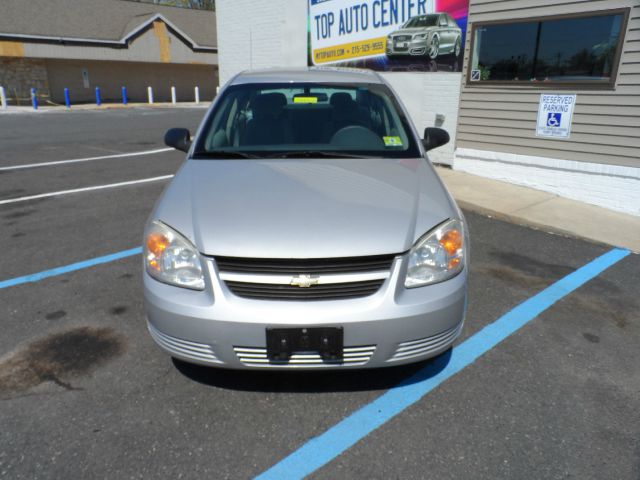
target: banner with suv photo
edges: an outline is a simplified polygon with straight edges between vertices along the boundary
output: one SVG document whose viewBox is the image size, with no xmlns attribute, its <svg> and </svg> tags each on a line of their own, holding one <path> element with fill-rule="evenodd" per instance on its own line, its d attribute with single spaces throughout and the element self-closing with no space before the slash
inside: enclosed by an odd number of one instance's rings
<svg viewBox="0 0 640 480">
<path fill-rule="evenodd" d="M 457 72 L 461 71 L 468 12 L 468 0 L 309 0 L 309 65 L 336 65 L 367 68 L 382 71 L 438 71 Z"/>
</svg>

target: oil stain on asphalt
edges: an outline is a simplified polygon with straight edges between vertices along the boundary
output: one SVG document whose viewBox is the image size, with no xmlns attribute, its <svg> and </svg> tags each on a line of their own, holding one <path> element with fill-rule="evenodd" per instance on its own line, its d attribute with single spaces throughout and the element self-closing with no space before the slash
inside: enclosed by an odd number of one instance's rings
<svg viewBox="0 0 640 480">
<path fill-rule="evenodd" d="M 3 214 L 3 218 L 9 220 L 13 220 L 31 215 L 37 211 L 33 209 L 29 209 L 31 210 L 24 210 L 18 211 L 4 215 Z"/>
<path fill-rule="evenodd" d="M 66 311 L 62 310 L 59 310 L 45 314 L 45 318 L 48 320 L 58 320 L 66 316 Z"/>
<path fill-rule="evenodd" d="M 118 316 L 124 314 L 128 309 L 128 307 L 120 305 L 121 306 L 116 306 L 110 309 L 109 312 L 111 315 Z"/>
<path fill-rule="evenodd" d="M 600 341 L 600 337 L 596 335 L 585 332 L 584 334 L 583 332 L 583 337 L 587 340 L 592 343 L 599 343 Z"/>
<path fill-rule="evenodd" d="M 100 328 L 84 326 L 53 334 L 24 346 L 0 361 L 0 398 L 8 398 L 20 394 L 45 382 L 51 382 L 67 390 L 77 390 L 70 382 L 72 378 L 87 375 L 110 360 L 122 354 L 125 349 L 124 339 L 111 328 Z"/>
<path fill-rule="evenodd" d="M 490 255 L 498 262 L 490 264 L 480 264 L 475 270 L 482 274 L 487 274 L 518 288 L 537 290 L 542 290 L 556 281 L 558 277 L 562 277 L 573 271 L 572 267 L 563 265 L 546 263 L 521 254 L 493 251 Z M 596 278 L 589 284 L 566 300 L 578 309 L 585 309 L 595 314 L 599 317 L 607 319 L 614 323 L 618 328 L 623 329 L 629 324 L 628 316 L 633 312 L 637 312 L 638 306 L 635 302 L 624 297 L 618 287 L 609 281 L 601 278 Z M 585 338 L 593 343 L 597 342 L 585 335 Z"/>
</svg>

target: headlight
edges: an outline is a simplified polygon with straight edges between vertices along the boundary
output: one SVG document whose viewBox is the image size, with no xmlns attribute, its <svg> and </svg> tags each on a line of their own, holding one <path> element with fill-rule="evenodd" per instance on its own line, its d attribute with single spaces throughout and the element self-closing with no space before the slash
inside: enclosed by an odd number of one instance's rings
<svg viewBox="0 0 640 480">
<path fill-rule="evenodd" d="M 422 33 L 424 34 L 420 34 L 414 35 L 413 39 L 415 40 L 420 39 L 426 39 L 429 35 L 429 33 Z"/>
<path fill-rule="evenodd" d="M 409 253 L 409 263 L 404 287 L 410 288 L 440 282 L 451 278 L 461 272 L 464 267 L 465 257 L 464 232 L 462 222 L 458 220 L 449 220 L 426 234 L 417 241 Z"/>
<path fill-rule="evenodd" d="M 188 240 L 167 226 L 157 221 L 150 223 L 145 235 L 144 250 L 144 261 L 147 272 L 156 279 L 167 284 L 198 290 L 204 290 L 204 279 L 198 251 Z"/>
</svg>

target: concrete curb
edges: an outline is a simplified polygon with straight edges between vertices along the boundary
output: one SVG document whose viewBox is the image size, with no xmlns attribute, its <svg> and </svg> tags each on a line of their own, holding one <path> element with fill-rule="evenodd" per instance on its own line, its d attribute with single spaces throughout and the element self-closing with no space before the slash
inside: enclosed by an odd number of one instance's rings
<svg viewBox="0 0 640 480">
<path fill-rule="evenodd" d="M 565 236 L 577 238 L 595 243 L 625 248 L 640 254 L 640 217 L 613 211 L 576 201 L 560 197 L 554 194 L 456 171 L 445 167 L 437 167 L 437 171 L 461 207 L 478 213 L 517 224 Z"/>
</svg>

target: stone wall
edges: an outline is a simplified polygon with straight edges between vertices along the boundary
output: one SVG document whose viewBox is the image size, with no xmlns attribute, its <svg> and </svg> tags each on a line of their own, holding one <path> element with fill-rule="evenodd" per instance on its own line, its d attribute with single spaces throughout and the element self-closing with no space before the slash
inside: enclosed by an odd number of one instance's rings
<svg viewBox="0 0 640 480">
<path fill-rule="evenodd" d="M 11 104 L 27 105 L 31 103 L 30 96 L 30 89 L 34 87 L 37 88 L 38 97 L 41 102 L 48 100 L 50 95 L 48 75 L 44 60 L 40 59 L 32 59 L 8 57 L 0 57 L 0 86 L 4 86 L 6 93 L 8 102 Z"/>
</svg>

